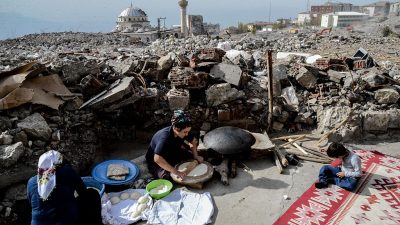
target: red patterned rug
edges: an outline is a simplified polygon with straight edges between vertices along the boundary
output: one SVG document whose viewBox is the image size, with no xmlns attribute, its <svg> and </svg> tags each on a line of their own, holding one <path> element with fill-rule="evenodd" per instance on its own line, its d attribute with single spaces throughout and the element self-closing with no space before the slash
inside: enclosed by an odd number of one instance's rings
<svg viewBox="0 0 400 225">
<path fill-rule="evenodd" d="M 354 152 L 362 158 L 362 166 L 364 174 L 360 180 L 357 188 L 353 193 L 332 185 L 325 189 L 316 189 L 314 185 L 310 188 L 295 202 L 291 206 L 274 224 L 277 225 L 313 225 L 338 224 L 342 225 L 359 224 L 384 225 L 400 224 L 400 160 L 377 152 L 359 150 Z"/>
</svg>

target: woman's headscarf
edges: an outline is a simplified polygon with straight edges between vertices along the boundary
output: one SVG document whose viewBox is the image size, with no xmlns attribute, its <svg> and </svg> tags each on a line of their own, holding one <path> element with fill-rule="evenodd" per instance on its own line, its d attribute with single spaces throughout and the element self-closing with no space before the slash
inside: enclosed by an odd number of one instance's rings
<svg viewBox="0 0 400 225">
<path fill-rule="evenodd" d="M 55 187 L 56 183 L 56 169 L 57 165 L 61 164 L 63 160 L 62 156 L 59 152 L 54 150 L 50 150 L 40 156 L 38 164 L 38 174 L 37 178 L 38 186 L 38 192 L 40 196 L 43 200 L 47 200 L 51 193 Z"/>
<path fill-rule="evenodd" d="M 188 114 L 187 114 L 182 110 L 175 110 L 172 117 L 171 122 L 173 126 L 178 128 L 181 129 L 185 128 L 186 127 L 191 125 L 191 120 Z"/>
</svg>

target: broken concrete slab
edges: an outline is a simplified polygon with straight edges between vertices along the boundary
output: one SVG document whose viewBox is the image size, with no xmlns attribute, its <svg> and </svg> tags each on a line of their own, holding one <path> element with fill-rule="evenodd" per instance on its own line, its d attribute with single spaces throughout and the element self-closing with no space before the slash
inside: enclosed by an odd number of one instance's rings
<svg viewBox="0 0 400 225">
<path fill-rule="evenodd" d="M 317 77 L 312 70 L 307 69 L 306 67 L 301 67 L 303 68 L 300 68 L 298 73 L 295 78 L 299 83 L 302 86 L 308 89 L 310 89 L 314 88 L 317 83 L 318 78 Z"/>
<path fill-rule="evenodd" d="M 231 87 L 231 85 L 227 83 L 222 83 L 224 84 L 220 84 L 212 85 L 208 90 L 207 88 L 206 93 L 207 105 L 212 107 L 213 106 L 218 106 L 218 105 L 232 101 L 243 98 L 245 95 L 243 91 L 239 91 L 236 89 Z"/>
<path fill-rule="evenodd" d="M 242 71 L 240 67 L 236 65 L 232 65 L 223 63 L 219 63 L 221 64 L 216 65 L 212 68 L 210 72 L 210 76 L 224 80 L 227 82 L 236 86 L 239 86 L 241 81 L 242 75 Z"/>
<path fill-rule="evenodd" d="M 341 83 L 346 76 L 346 73 L 348 76 L 348 73 L 339 72 L 334 70 L 329 70 L 327 71 L 328 77 L 331 81 L 333 81 L 337 83 Z"/>
<path fill-rule="evenodd" d="M 157 62 L 157 69 L 160 70 L 167 70 L 171 69 L 172 66 L 175 61 L 175 57 L 173 53 L 170 53 L 160 58 Z"/>
<path fill-rule="evenodd" d="M 389 116 L 388 112 L 382 111 L 368 111 L 363 113 L 363 127 L 364 131 L 369 132 L 386 132 L 389 126 L 390 118 L 390 114 Z"/>
<path fill-rule="evenodd" d="M 23 154 L 25 150 L 25 149 L 22 142 L 18 142 L 12 145 L 0 145 L 0 163 L 2 166 L 3 167 L 9 167 L 15 164 L 16 164 L 19 159 Z"/>
<path fill-rule="evenodd" d="M 339 124 L 347 118 L 348 118 L 351 112 L 351 108 L 347 106 L 342 106 L 340 107 L 324 107 L 326 108 L 320 107 L 317 111 L 317 117 L 318 125 L 317 132 L 322 134 L 323 133 L 332 129 L 333 128 L 338 124 Z"/>
<path fill-rule="evenodd" d="M 42 140 L 47 141 L 51 137 L 52 131 L 52 130 L 48 125 L 45 119 L 38 113 L 34 113 L 21 121 L 17 124 L 17 127 L 22 129 L 29 136 L 33 138 Z"/>
<path fill-rule="evenodd" d="M 133 87 L 131 83 L 134 79 L 134 77 L 125 77 L 116 81 L 112 84 L 110 86 L 108 89 L 100 93 L 81 106 L 81 108 L 87 105 L 89 105 L 94 108 L 100 108 L 104 106 L 121 100 L 127 95 L 133 92 L 134 92 Z"/>
<path fill-rule="evenodd" d="M 385 77 L 379 74 L 377 74 L 377 71 L 371 71 L 366 74 L 361 76 L 361 79 L 367 83 L 369 88 L 376 88 L 380 86 L 385 84 L 387 82 Z"/>
<path fill-rule="evenodd" d="M 374 92 L 375 95 L 374 96 L 376 101 L 381 104 L 393 104 L 397 103 L 400 97 L 400 95 L 397 90 L 396 90 L 392 88 L 382 88 L 384 89 L 380 89 Z"/>
<path fill-rule="evenodd" d="M 169 104 L 169 108 L 172 110 L 176 110 L 179 109 L 183 110 L 187 108 L 189 104 L 190 100 L 190 94 L 188 90 L 182 89 L 171 89 L 166 95 L 168 99 Z"/>
</svg>

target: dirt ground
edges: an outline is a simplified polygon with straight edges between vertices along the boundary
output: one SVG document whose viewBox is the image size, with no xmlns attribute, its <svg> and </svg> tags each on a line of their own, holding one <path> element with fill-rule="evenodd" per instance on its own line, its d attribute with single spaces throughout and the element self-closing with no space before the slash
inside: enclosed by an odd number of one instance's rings
<svg viewBox="0 0 400 225">
<path fill-rule="evenodd" d="M 202 190 L 189 189 L 199 193 L 210 192 L 214 198 L 215 206 L 215 210 L 211 224 L 220 225 L 232 224 L 233 225 L 239 224 L 266 225 L 273 224 L 290 206 L 296 200 L 315 182 L 319 169 L 323 165 L 307 161 L 303 161 L 297 166 L 290 166 L 286 168 L 283 174 L 279 174 L 274 163 L 270 157 L 266 157 L 261 159 L 242 161 L 251 170 L 238 169 L 237 177 L 230 179 L 230 185 L 224 186 L 216 176 L 206 184 Z M 147 145 L 146 141 L 138 141 L 129 143 L 117 143 L 107 148 L 103 154 L 98 156 L 99 160 L 115 158 L 128 159 L 133 159 L 145 153 L 147 149 Z M 372 141 L 360 143 L 347 143 L 346 146 L 350 149 L 356 149 L 377 150 L 383 153 L 394 155 L 399 155 L 400 142 L 394 140 L 393 142 L 383 141 Z M 283 195 L 287 195 L 288 199 L 284 199 Z M 142 221 L 138 224 L 145 224 Z"/>
</svg>

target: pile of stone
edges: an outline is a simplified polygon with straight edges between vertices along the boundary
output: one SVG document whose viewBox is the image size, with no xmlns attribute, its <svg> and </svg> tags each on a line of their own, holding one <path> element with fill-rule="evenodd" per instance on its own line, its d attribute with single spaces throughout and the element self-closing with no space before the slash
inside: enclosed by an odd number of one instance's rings
<svg viewBox="0 0 400 225">
<path fill-rule="evenodd" d="M 157 41 L 148 46 L 135 46 L 128 36 L 113 34 L 57 33 L 27 36 L 0 42 L 0 86 L 13 69 L 35 60 L 41 70 L 33 76 L 46 78 L 56 73 L 71 93 L 58 108 L 50 108 L 48 102 L 30 102 L 0 110 L 0 188 L 4 194 L 0 206 L 0 214 L 8 222 L 17 218 L 12 206 L 24 196 L 26 180 L 35 173 L 38 155 L 49 149 L 58 149 L 84 174 L 91 166 L 97 151 L 105 143 L 119 140 L 126 141 L 135 137 L 135 133 L 146 131 L 151 134 L 161 127 L 169 124 L 172 111 L 176 109 L 188 110 L 194 122 L 194 128 L 204 132 L 220 126 L 230 125 L 256 132 L 271 128 L 270 132 L 294 132 L 304 130 L 315 130 L 317 134 L 325 135 L 329 140 L 346 141 L 364 137 L 371 138 L 389 138 L 398 133 L 400 126 L 399 94 L 400 68 L 397 62 L 381 61 L 381 57 L 388 53 L 384 47 L 388 45 L 392 46 L 393 39 L 388 38 L 380 40 L 363 37 L 361 33 L 347 36 L 316 37 L 311 30 L 291 36 L 284 33 L 271 33 L 270 37 L 244 35 L 227 39 L 216 39 L 200 36 L 183 39 L 170 38 Z M 273 114 L 272 124 L 268 124 L 268 78 L 265 54 L 270 49 L 274 49 L 273 76 Z M 374 49 L 364 50 L 354 46 L 366 42 L 374 44 Z M 333 55 L 335 48 L 346 48 L 347 52 Z M 392 47 L 391 52 L 400 50 Z M 46 86 L 37 88 L 46 90 Z"/>
</svg>

